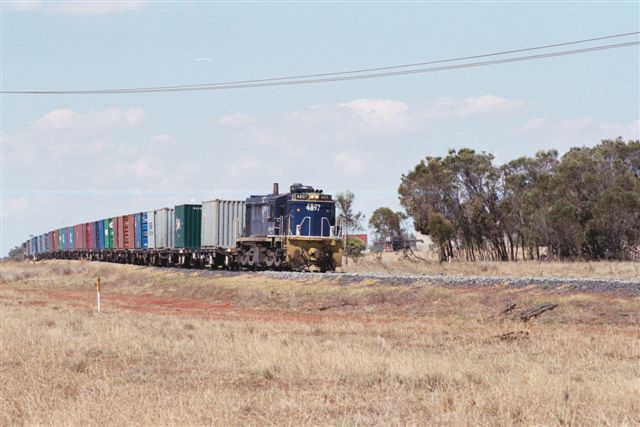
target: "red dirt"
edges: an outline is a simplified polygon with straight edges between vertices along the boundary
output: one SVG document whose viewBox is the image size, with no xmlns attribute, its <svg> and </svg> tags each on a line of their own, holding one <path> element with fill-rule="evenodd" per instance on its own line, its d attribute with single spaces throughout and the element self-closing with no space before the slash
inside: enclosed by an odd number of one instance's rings
<svg viewBox="0 0 640 427">
<path fill-rule="evenodd" d="M 371 322 L 375 319 L 361 312 L 357 313 L 340 310 L 340 306 L 332 307 L 339 310 L 314 311 L 290 310 L 279 310 L 237 306 L 227 301 L 169 296 L 163 297 L 149 294 L 135 295 L 111 292 L 102 293 L 102 310 L 108 312 L 118 311 L 159 314 L 186 317 L 193 317 L 214 320 L 282 322 L 292 322 L 306 324 L 313 324 L 325 321 L 347 321 L 365 323 Z M 11 301 L 17 299 L 19 304 L 38 306 L 63 306 L 79 310 L 94 310 L 96 305 L 96 294 L 90 289 L 47 289 L 9 286 L 3 285 L 0 289 L 0 300 Z M 630 330 L 582 323 L 577 329 L 588 334 L 612 334 L 640 338 L 640 332 L 636 329 Z M 376 323 L 389 323 L 407 318 L 407 316 L 400 315 L 391 307 L 384 308 L 384 304 L 377 306 L 376 313 L 385 315 L 375 317 Z M 500 301 L 500 289 L 476 289 L 477 296 L 491 299 L 496 298 L 496 302 Z M 21 295 L 18 298 L 7 296 L 6 291 Z M 467 293 L 472 291 L 465 289 L 458 293 Z M 611 297 L 601 295 L 605 300 Z M 218 299 L 225 295 L 216 295 Z"/>
<path fill-rule="evenodd" d="M 193 299 L 170 297 L 161 297 L 150 295 L 130 295 L 119 293 L 102 293 L 101 298 L 101 305 L 104 311 L 124 311 L 194 317 L 215 320 L 255 321 L 269 321 L 292 322 L 309 324 L 318 323 L 325 320 L 342 320 L 368 322 L 366 317 L 348 315 L 324 314 L 289 311 L 288 312 L 235 306 L 228 302 L 210 302 L 197 299 Z M 3 287 L 8 290 L 36 298 L 20 302 L 26 305 L 63 305 L 77 309 L 95 309 L 96 303 L 96 294 L 90 291 L 69 289 L 49 290 L 40 290 L 24 288 Z M 0 299 L 8 299 L 4 296 L 0 295 Z"/>
</svg>

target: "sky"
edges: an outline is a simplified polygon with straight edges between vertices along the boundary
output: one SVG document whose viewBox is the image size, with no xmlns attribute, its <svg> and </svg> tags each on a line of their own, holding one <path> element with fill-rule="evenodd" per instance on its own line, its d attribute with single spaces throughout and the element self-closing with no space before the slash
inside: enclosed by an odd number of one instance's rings
<svg viewBox="0 0 640 427">
<path fill-rule="evenodd" d="M 540 60 L 440 72 L 319 84 L 192 92 L 91 95 L 1 95 L 1 165 L 0 256 L 33 235 L 64 226 L 122 214 L 218 198 L 243 199 L 249 195 L 270 193 L 273 181 L 283 189 L 298 181 L 333 194 L 350 189 L 356 194 L 355 207 L 368 215 L 381 205 L 400 210 L 397 193 L 401 177 L 426 156 L 444 156 L 448 150 L 466 147 L 494 154 L 497 164 L 553 147 L 562 153 L 575 146 L 592 146 L 607 138 L 640 139 L 640 49 L 636 46 Z M 106 2 L 3 2 L 0 11 L 1 90 L 74 90 L 211 83 L 380 67 L 459 57 L 640 31 L 640 2 L 510 2 L 404 3 L 339 2 L 318 3 Z M 588 44 L 589 46 L 638 40 L 638 35 Z"/>
</svg>

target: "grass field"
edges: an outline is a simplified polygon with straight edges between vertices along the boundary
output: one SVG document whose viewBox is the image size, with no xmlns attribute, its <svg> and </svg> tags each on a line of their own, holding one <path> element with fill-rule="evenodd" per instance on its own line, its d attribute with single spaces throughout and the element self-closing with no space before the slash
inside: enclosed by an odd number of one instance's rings
<svg viewBox="0 0 640 427">
<path fill-rule="evenodd" d="M 201 273 L 93 263 L 53 261 L 34 264 L 2 264 L 0 282 L 1 331 L 0 425 L 376 425 L 640 425 L 640 298 L 605 294 L 578 294 L 560 290 L 490 288 L 461 290 L 417 284 L 410 286 L 381 285 L 371 281 L 346 285 L 316 278 L 300 282 L 245 275 L 205 275 Z M 526 323 L 516 319 L 520 310 L 545 303 L 555 303 L 558 307 Z M 102 313 L 95 313 L 95 277 L 103 279 Z M 515 316 L 498 316 L 506 303 L 516 303 Z"/>
<path fill-rule="evenodd" d="M 640 262 L 626 262 L 604 261 L 595 262 L 545 261 L 491 262 L 473 262 L 457 261 L 440 263 L 434 259 L 433 253 L 427 252 L 416 252 L 417 256 L 424 257 L 427 261 L 421 260 L 414 257 L 406 257 L 400 252 L 386 252 L 379 254 L 368 253 L 356 261 L 350 260 L 343 270 L 350 272 L 376 272 L 414 274 L 456 276 L 493 276 L 516 277 L 522 276 L 531 277 L 578 277 L 601 278 L 634 279 L 640 278 Z"/>
</svg>

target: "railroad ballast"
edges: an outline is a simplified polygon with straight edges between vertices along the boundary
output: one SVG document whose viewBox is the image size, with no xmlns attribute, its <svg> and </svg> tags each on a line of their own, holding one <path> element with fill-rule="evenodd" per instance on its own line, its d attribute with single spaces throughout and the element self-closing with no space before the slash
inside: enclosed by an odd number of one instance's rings
<svg viewBox="0 0 640 427">
<path fill-rule="evenodd" d="M 26 256 L 35 259 L 76 259 L 160 266 L 175 266 L 191 268 L 264 269 L 302 271 L 332 271 L 341 265 L 343 243 L 341 227 L 336 223 L 335 204 L 331 196 L 311 187 L 296 183 L 290 187 L 290 192 L 280 194 L 277 182 L 269 195 L 252 195 L 245 200 L 219 200 L 205 201 L 200 204 L 188 204 L 108 218 L 58 229 L 31 238 L 22 245 Z"/>
</svg>

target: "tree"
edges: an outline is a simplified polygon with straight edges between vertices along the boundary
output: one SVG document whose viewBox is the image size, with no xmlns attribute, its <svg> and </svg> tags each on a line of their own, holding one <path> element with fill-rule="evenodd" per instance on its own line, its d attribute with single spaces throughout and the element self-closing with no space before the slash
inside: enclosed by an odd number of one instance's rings
<svg viewBox="0 0 640 427">
<path fill-rule="evenodd" d="M 401 212 L 395 212 L 386 207 L 382 207 L 375 210 L 369 220 L 369 225 L 373 230 L 377 240 L 380 241 L 388 241 L 401 240 L 407 237 L 407 233 L 403 226 L 403 221 L 407 219 L 407 215 Z"/>
<path fill-rule="evenodd" d="M 6 259 L 12 261 L 23 261 L 24 259 L 24 252 L 22 247 L 18 246 L 16 246 L 10 250 Z"/>
<path fill-rule="evenodd" d="M 355 194 L 348 190 L 345 193 L 336 193 L 336 203 L 338 210 L 338 219 L 344 228 L 344 231 L 348 234 L 354 231 L 358 231 L 363 230 L 362 223 L 365 218 L 364 214 L 359 211 L 354 213 L 353 205 Z"/>
<path fill-rule="evenodd" d="M 519 248 L 523 257 L 541 259 L 541 247 L 551 257 L 590 259 L 631 259 L 640 253 L 640 141 L 624 141 L 618 138 L 614 140 L 603 140 L 598 146 L 573 148 L 560 158 L 556 150 L 540 151 L 533 157 L 521 157 L 501 166 L 493 166 L 493 155 L 468 149 L 450 150 L 445 157 L 427 157 L 402 178 L 399 189 L 400 203 L 414 222 L 416 230 L 431 237 L 439 245 L 441 259 L 462 255 L 469 259 L 517 260 Z"/>
<path fill-rule="evenodd" d="M 346 256 L 350 256 L 350 247 L 348 244 L 348 237 L 351 232 L 358 231 L 363 229 L 362 224 L 365 218 L 364 214 L 359 211 L 354 213 L 353 204 L 356 195 L 348 190 L 343 193 L 336 193 L 336 205 L 338 209 L 338 215 L 337 217 L 339 222 L 343 228 L 343 232 L 345 237 L 344 242 L 344 252 Z"/>
<path fill-rule="evenodd" d="M 355 259 L 359 258 L 366 249 L 364 242 L 360 239 L 356 237 L 349 237 L 347 240 L 347 251 L 350 256 Z"/>
</svg>

